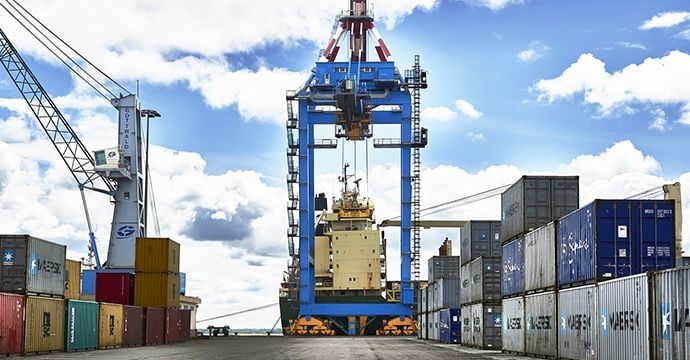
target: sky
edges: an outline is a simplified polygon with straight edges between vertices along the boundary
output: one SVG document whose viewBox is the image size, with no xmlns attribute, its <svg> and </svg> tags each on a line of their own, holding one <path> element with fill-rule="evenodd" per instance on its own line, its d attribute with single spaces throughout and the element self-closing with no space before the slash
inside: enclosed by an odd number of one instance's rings
<svg viewBox="0 0 690 360">
<path fill-rule="evenodd" d="M 679 0 L 647 1 L 637 0 L 380 0 L 373 2 L 376 23 L 400 70 L 408 69 L 417 53 L 429 75 L 429 89 L 422 93 L 422 125 L 429 129 L 429 145 L 422 152 L 422 208 L 513 182 L 524 174 L 580 175 L 581 205 L 597 198 L 626 197 L 665 183 L 680 181 L 685 192 L 683 205 L 686 215 L 690 209 L 690 167 L 687 163 L 690 127 L 690 3 Z M 37 0 L 23 5 L 56 33 L 132 92 L 138 87 L 144 108 L 157 109 L 163 116 L 151 121 L 151 169 L 161 234 L 182 243 L 181 270 L 187 273 L 187 293 L 202 298 L 198 320 L 275 302 L 287 260 L 285 91 L 301 86 L 328 40 L 335 15 L 347 6 L 347 1 L 146 1 Z M 0 75 L 0 233 L 25 233 L 68 245 L 68 257 L 79 258 L 86 253 L 88 232 L 78 190 L 70 174 L 6 74 Z M 116 110 L 71 73 L 0 8 L 1 26 L 91 152 L 117 145 Z M 358 144 L 358 175 L 368 180 L 365 192 L 375 201 L 377 220 L 399 215 L 399 162 L 396 150 L 374 150 Z M 91 192 L 87 197 L 102 258 L 107 253 L 112 207 L 105 196 Z M 336 192 L 342 152 L 318 152 L 316 189 L 331 196 Z M 500 219 L 500 199 L 495 198 L 434 215 L 437 219 Z M 235 327 L 270 327 L 279 315 L 277 307 L 217 322 Z M 432 256 L 445 236 L 457 240 L 457 230 L 423 231 L 422 259 Z M 390 278 L 399 277 L 398 234 L 388 229 Z M 347 161 L 354 162 L 354 146 L 345 146 Z M 318 129 L 324 137 L 332 137 L 333 128 Z M 391 130 L 374 128 L 374 138 Z M 690 235 L 690 222 L 684 220 L 684 235 Z M 426 261 L 422 261 L 422 278 L 426 273 Z"/>
</svg>

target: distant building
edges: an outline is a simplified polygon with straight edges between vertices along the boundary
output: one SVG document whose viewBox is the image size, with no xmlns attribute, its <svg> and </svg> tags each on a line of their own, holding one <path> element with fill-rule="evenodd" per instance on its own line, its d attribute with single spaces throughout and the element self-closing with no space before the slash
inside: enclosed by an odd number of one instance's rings
<svg viewBox="0 0 690 360">
<path fill-rule="evenodd" d="M 199 297 L 180 295 L 180 309 L 191 309 L 190 333 L 190 337 L 196 337 L 196 316 L 199 305 L 202 301 Z"/>
</svg>

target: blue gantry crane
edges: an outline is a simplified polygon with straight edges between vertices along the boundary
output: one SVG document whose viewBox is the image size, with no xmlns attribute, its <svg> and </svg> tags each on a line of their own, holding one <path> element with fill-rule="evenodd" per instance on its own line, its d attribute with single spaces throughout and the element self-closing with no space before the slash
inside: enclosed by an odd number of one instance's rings
<svg viewBox="0 0 690 360">
<path fill-rule="evenodd" d="M 427 87 L 427 77 L 416 55 L 413 68 L 402 74 L 396 67 L 390 52 L 374 25 L 373 13 L 367 6 L 367 0 L 350 0 L 349 8 L 337 17 L 330 40 L 307 81 L 297 91 L 289 91 L 287 95 L 288 177 L 288 243 L 291 260 L 288 267 L 288 279 L 282 286 L 293 290 L 292 301 L 299 301 L 297 322 L 317 328 L 332 324 L 352 335 L 357 334 L 363 318 L 382 318 L 387 319 L 377 331 L 383 334 L 409 334 L 415 324 L 411 318 L 414 295 L 413 280 L 419 280 L 420 247 L 418 222 L 420 198 L 420 149 L 427 145 L 427 130 L 420 126 L 420 90 Z M 317 149 L 337 148 L 339 139 L 346 141 L 361 141 L 371 138 L 374 125 L 398 125 L 400 138 L 373 139 L 373 148 L 394 148 L 400 151 L 400 186 L 401 192 L 400 215 L 400 299 L 394 302 L 334 302 L 332 298 L 320 299 L 316 296 L 315 251 L 315 233 L 318 223 L 316 206 L 314 180 L 315 175 L 314 162 Z M 315 127 L 321 125 L 335 125 L 335 139 L 315 139 Z M 347 323 L 338 325 L 338 319 L 347 319 Z M 347 52 L 338 57 L 342 47 Z M 281 305 L 285 327 L 285 313 Z M 373 48 L 375 57 L 368 53 Z"/>
</svg>

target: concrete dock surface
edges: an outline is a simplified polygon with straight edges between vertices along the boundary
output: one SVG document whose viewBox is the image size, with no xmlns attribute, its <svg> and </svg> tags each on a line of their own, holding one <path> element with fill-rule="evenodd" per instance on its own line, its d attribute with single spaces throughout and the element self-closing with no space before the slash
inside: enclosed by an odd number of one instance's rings
<svg viewBox="0 0 690 360">
<path fill-rule="evenodd" d="M 59 353 L 31 356 L 32 359 L 187 359 L 262 359 L 295 360 L 349 359 L 357 360 L 376 359 L 413 359 L 417 360 L 428 359 L 438 360 L 442 359 L 497 360 L 529 359 L 525 357 L 499 353 L 501 351 L 484 351 L 457 345 L 441 344 L 435 342 L 419 340 L 415 338 L 381 337 L 319 337 L 307 338 L 303 337 L 261 336 L 232 336 L 194 339 L 184 343 L 142 347 L 125 348 L 69 353 Z"/>
</svg>

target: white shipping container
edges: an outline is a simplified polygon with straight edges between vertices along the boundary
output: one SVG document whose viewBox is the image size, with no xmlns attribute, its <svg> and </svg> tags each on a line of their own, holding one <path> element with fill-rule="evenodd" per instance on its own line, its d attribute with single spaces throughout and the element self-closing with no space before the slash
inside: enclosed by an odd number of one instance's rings
<svg viewBox="0 0 690 360">
<path fill-rule="evenodd" d="M 654 281 L 655 287 L 653 315 L 653 338 L 655 342 L 655 359 L 690 359 L 690 268 L 682 268 L 663 271 L 656 273 Z"/>
<path fill-rule="evenodd" d="M 557 260 L 556 251 L 556 222 L 552 222 L 525 235 L 524 242 L 524 263 L 525 291 L 528 292 L 536 290 L 551 288 L 555 288 L 557 280 L 556 275 L 556 264 Z"/>
<path fill-rule="evenodd" d="M 429 303 L 430 308 L 429 311 L 436 311 L 447 308 L 460 308 L 460 288 L 461 282 L 459 277 L 455 277 L 453 278 L 443 278 L 434 283 L 434 291 L 433 302 Z"/>
<path fill-rule="evenodd" d="M 418 302 L 418 307 L 417 312 L 420 313 L 425 313 L 428 311 L 427 302 L 428 287 L 424 287 L 419 289 Z"/>
<path fill-rule="evenodd" d="M 461 278 L 460 301 L 461 305 L 468 304 L 472 301 L 470 301 L 472 287 L 471 276 L 470 263 L 466 263 L 468 264 L 462 266 L 460 270 Z"/>
<path fill-rule="evenodd" d="M 556 308 L 557 310 L 557 297 L 554 291 L 525 296 L 525 351 L 527 354 L 551 357 L 557 357 L 558 342 Z"/>
<path fill-rule="evenodd" d="M 558 353 L 561 358 L 566 359 L 571 359 L 594 360 L 598 358 L 598 331 L 600 326 L 601 320 L 598 315 L 597 287 L 593 285 L 560 290 L 558 296 L 558 312 L 560 320 L 558 342 Z"/>
<path fill-rule="evenodd" d="M 472 312 L 471 305 L 461 306 L 461 344 L 464 345 L 470 346 L 472 337 L 471 338 L 472 332 L 472 315 L 471 317 Z"/>
<path fill-rule="evenodd" d="M 651 358 L 650 347 L 650 339 L 648 310 L 650 305 L 650 273 L 641 274 L 607 281 L 599 284 L 599 313 L 601 317 L 600 326 L 599 357 L 603 359 L 647 360 Z"/>
<path fill-rule="evenodd" d="M 435 311 L 429 314 L 431 319 L 430 324 L 430 339 L 432 340 L 439 341 L 440 339 L 440 320 L 439 322 L 440 313 L 439 311 Z"/>
<path fill-rule="evenodd" d="M 514 297 L 516 298 L 504 299 L 502 303 L 502 349 L 508 351 L 522 354 L 525 353 L 525 312 L 524 297 Z"/>
</svg>

